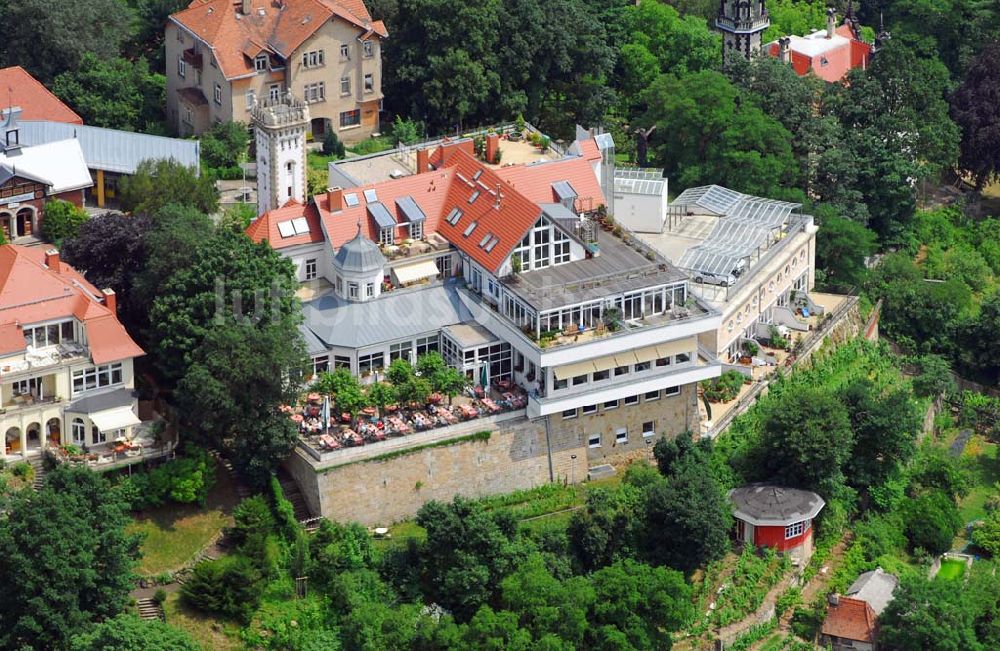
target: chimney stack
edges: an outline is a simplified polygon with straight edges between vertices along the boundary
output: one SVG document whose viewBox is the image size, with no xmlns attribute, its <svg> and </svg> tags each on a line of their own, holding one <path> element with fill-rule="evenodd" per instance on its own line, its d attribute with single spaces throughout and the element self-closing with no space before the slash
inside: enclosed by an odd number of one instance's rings
<svg viewBox="0 0 1000 651">
<path fill-rule="evenodd" d="M 340 187 L 335 187 L 327 189 L 328 210 L 331 212 L 338 212 L 343 210 L 343 189 Z"/>
<path fill-rule="evenodd" d="M 51 270 L 57 273 L 61 273 L 60 256 L 59 251 L 53 248 L 45 251 L 45 265 Z"/>
<path fill-rule="evenodd" d="M 416 150 L 416 173 L 420 174 L 428 171 L 429 163 L 429 153 L 428 148 L 422 147 Z"/>
<path fill-rule="evenodd" d="M 496 163 L 496 157 L 499 150 L 499 135 L 495 133 L 491 133 L 486 136 L 485 149 L 485 154 L 486 162 L 492 164 Z"/>
<path fill-rule="evenodd" d="M 839 593 L 833 592 L 828 596 L 829 605 L 834 606 L 834 607 L 839 606 Z"/>
<path fill-rule="evenodd" d="M 779 38 L 779 51 L 780 59 L 783 63 L 788 64 L 791 62 L 790 37 L 786 37 Z"/>
<path fill-rule="evenodd" d="M 242 0 L 241 9 L 241 13 L 248 16 L 252 13 L 252 0 Z"/>
<path fill-rule="evenodd" d="M 826 39 L 832 39 L 835 33 L 836 14 L 836 10 L 832 7 L 827 9 L 827 32 Z"/>
<path fill-rule="evenodd" d="M 104 304 L 113 314 L 117 315 L 117 304 L 116 293 L 111 288 L 106 288 L 101 291 L 104 297 Z"/>
</svg>

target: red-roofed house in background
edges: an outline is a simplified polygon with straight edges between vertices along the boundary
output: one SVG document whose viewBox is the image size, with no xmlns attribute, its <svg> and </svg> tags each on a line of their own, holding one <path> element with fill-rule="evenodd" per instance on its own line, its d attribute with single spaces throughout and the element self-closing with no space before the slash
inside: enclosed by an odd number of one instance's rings
<svg viewBox="0 0 1000 651">
<path fill-rule="evenodd" d="M 39 120 L 82 125 L 84 120 L 19 65 L 0 69 L 0 109 L 5 110 L 12 107 L 19 107 L 21 111 L 20 119 L 35 121 Z"/>
<path fill-rule="evenodd" d="M 0 457 L 7 461 L 36 458 L 46 452 L 61 460 L 72 460 L 99 468 L 108 468 L 167 454 L 174 448 L 172 443 L 155 439 L 138 417 L 138 402 L 134 392 L 133 359 L 144 354 L 116 318 L 116 296 L 110 289 L 100 290 L 60 259 L 57 250 L 7 244 L 0 247 L 0 428 L 5 440 Z"/>
<path fill-rule="evenodd" d="M 811 71 L 826 82 L 837 82 L 847 75 L 850 70 L 858 68 L 866 69 L 876 49 L 875 45 L 861 40 L 860 27 L 851 10 L 843 23 L 837 28 L 835 10 L 831 8 L 827 14 L 828 27 L 824 30 L 818 30 L 804 37 L 794 35 L 781 38 L 764 46 L 764 51 L 770 56 L 790 64 L 799 75 L 805 75 Z"/>
<path fill-rule="evenodd" d="M 874 651 L 877 647 L 878 625 L 877 615 L 870 604 L 860 599 L 831 594 L 829 598 L 828 613 L 821 630 L 821 642 L 836 651 Z"/>
<path fill-rule="evenodd" d="M 381 40 L 388 35 L 383 21 L 373 21 L 362 0 L 193 0 L 186 9 L 171 15 L 166 27 L 167 95 L 167 117 L 182 136 L 201 133 L 217 122 L 232 120 L 249 124 L 253 103 L 266 99 L 277 99 L 289 91 L 311 105 L 313 136 L 318 139 L 331 127 L 346 142 L 363 139 L 378 129 L 382 91 Z"/>
</svg>

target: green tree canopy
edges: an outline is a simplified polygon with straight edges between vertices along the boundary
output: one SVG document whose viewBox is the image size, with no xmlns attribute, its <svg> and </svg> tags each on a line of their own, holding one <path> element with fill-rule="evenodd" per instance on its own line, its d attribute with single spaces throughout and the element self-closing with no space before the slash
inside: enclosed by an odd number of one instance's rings
<svg viewBox="0 0 1000 651">
<path fill-rule="evenodd" d="M 44 83 L 49 83 L 61 72 L 79 70 L 86 54 L 91 53 L 101 60 L 112 60 L 120 54 L 123 45 L 135 32 L 134 14 L 126 0 L 96 0 L 84 2 L 53 3 L 42 0 L 18 0 L 0 4 L 0 24 L 19 26 L 0 40 L 0 66 L 21 65 Z"/>
<path fill-rule="evenodd" d="M 908 462 L 915 452 L 917 436 L 922 426 L 922 416 L 908 389 L 900 388 L 883 393 L 866 378 L 854 382 L 842 390 L 839 397 L 847 410 L 854 436 L 854 444 L 846 472 L 849 485 L 861 490 L 881 484 Z"/>
<path fill-rule="evenodd" d="M 828 497 L 833 496 L 844 481 L 843 466 L 850 456 L 854 439 L 847 411 L 837 398 L 824 389 L 808 387 L 797 387 L 783 392 L 770 403 L 764 417 L 761 438 L 761 448 L 766 472 L 786 485 L 814 490 Z"/>
<path fill-rule="evenodd" d="M 46 202 L 42 230 L 42 234 L 47 241 L 58 244 L 67 239 L 75 238 L 78 234 L 81 227 L 89 218 L 88 212 L 67 201 L 55 199 Z"/>
<path fill-rule="evenodd" d="M 113 617 L 126 607 L 132 583 L 132 569 L 139 554 L 139 536 L 126 534 L 129 504 L 101 475 L 85 468 L 59 466 L 47 475 L 44 486 L 36 493 L 22 490 L 8 499 L 0 526 L 0 574 L 5 578 L 4 589 L 0 594 L 0 646 L 7 648 L 64 648 L 74 636 L 86 631 L 91 622 Z"/>
<path fill-rule="evenodd" d="M 133 61 L 122 58 L 104 59 L 91 52 L 87 52 L 76 66 L 56 76 L 52 88 L 54 93 L 73 108 L 89 125 L 129 131 L 155 132 L 161 130 L 165 100 L 165 76 L 152 71 L 144 58 Z"/>
<path fill-rule="evenodd" d="M 148 160 L 140 162 L 134 175 L 123 177 L 119 183 L 120 204 L 124 211 L 148 214 L 155 214 L 169 203 L 191 206 L 206 214 L 214 213 L 218 206 L 218 195 L 211 177 L 199 176 L 197 170 L 187 167 L 173 160 Z"/>
<path fill-rule="evenodd" d="M 69 645 L 70 651 L 198 651 L 202 648 L 185 632 L 157 620 L 144 621 L 131 614 L 122 614 L 107 620 L 74 637 Z"/>
<path fill-rule="evenodd" d="M 970 65 L 964 80 L 951 98 L 951 115 L 961 129 L 960 155 L 959 162 L 963 170 L 972 175 L 975 181 L 977 191 L 981 191 L 989 180 L 997 177 L 1000 172 L 1000 41 L 994 41 L 986 46 Z"/>
<path fill-rule="evenodd" d="M 817 266 L 826 272 L 828 282 L 845 286 L 858 285 L 864 280 L 866 272 L 866 258 L 876 251 L 876 237 L 874 233 L 858 222 L 835 215 L 833 210 L 823 210 L 824 215 L 819 217 L 819 229 L 816 236 L 816 248 Z"/>
<path fill-rule="evenodd" d="M 659 129 L 653 134 L 651 150 L 657 163 L 665 168 L 665 172 L 681 188 L 714 183 L 748 193 L 771 197 L 789 196 L 786 189 L 797 184 L 798 164 L 793 157 L 790 145 L 791 136 L 783 126 L 751 102 L 745 100 L 727 78 L 717 72 L 703 71 L 686 76 L 662 75 L 645 91 L 644 100 L 649 107 L 643 119 L 646 124 L 655 124 Z"/>
</svg>

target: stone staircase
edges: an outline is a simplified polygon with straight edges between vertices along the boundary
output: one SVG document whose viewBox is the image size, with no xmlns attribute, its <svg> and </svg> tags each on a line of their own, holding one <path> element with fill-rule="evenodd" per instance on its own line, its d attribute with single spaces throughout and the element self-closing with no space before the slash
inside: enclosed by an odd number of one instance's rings
<svg viewBox="0 0 1000 651">
<path fill-rule="evenodd" d="M 278 473 L 278 479 L 285 497 L 292 505 L 294 509 L 296 519 L 303 524 L 313 519 L 313 517 L 297 484 L 292 477 L 282 469 Z"/>
<path fill-rule="evenodd" d="M 40 455 L 38 456 L 32 457 L 28 460 L 34 470 L 33 490 L 37 491 L 44 487 L 46 471 L 44 464 L 44 458 Z"/>
<path fill-rule="evenodd" d="M 159 604 L 151 598 L 143 598 L 137 600 L 137 607 L 140 618 L 144 620 L 151 620 L 158 619 L 165 622 L 165 614 L 160 604 Z"/>
</svg>

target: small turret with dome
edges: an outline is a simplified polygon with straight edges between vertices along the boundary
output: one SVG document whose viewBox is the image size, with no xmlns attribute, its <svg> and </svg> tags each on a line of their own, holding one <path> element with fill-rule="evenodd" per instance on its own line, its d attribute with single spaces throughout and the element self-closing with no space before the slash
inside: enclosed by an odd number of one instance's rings
<svg viewBox="0 0 1000 651">
<path fill-rule="evenodd" d="M 380 295 L 386 259 L 376 244 L 362 234 L 360 222 L 356 236 L 339 248 L 333 259 L 333 269 L 335 276 L 335 289 L 338 295 L 352 301 L 362 302 L 376 298 Z"/>
</svg>

